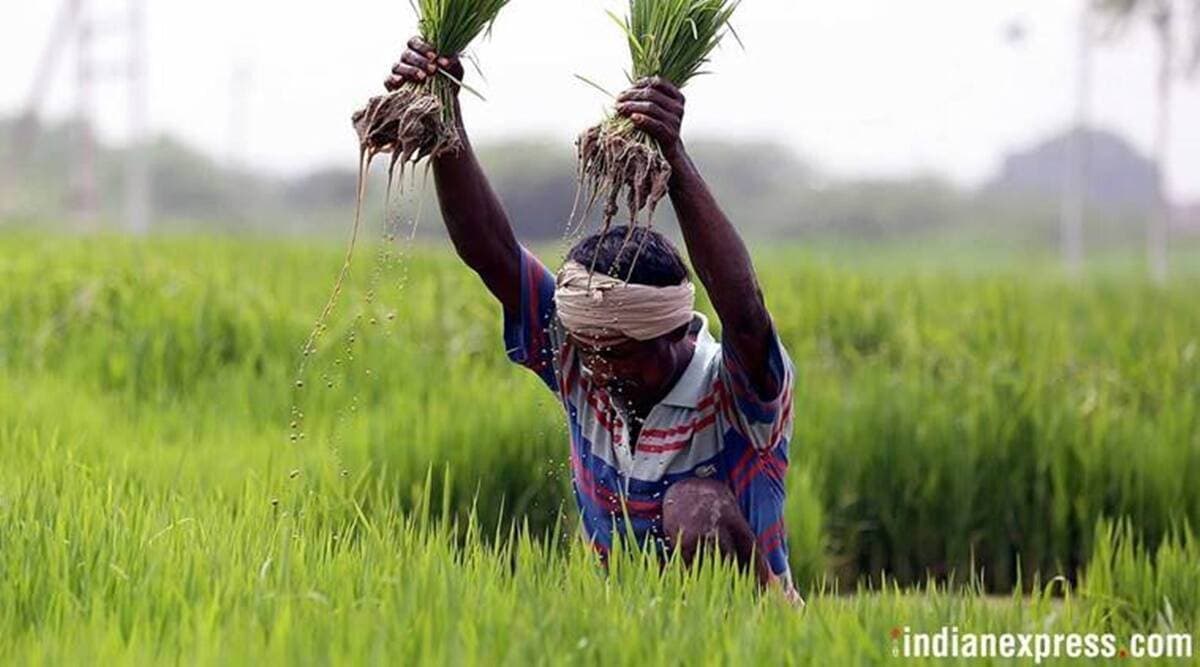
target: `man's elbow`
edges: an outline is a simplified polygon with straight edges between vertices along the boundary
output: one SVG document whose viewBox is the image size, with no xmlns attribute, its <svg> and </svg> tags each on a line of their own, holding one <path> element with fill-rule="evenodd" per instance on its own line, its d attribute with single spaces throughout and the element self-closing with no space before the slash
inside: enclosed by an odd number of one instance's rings
<svg viewBox="0 0 1200 667">
<path fill-rule="evenodd" d="M 755 282 L 752 287 L 744 292 L 745 295 L 731 300 L 729 304 L 718 312 L 724 329 L 746 335 L 748 338 L 757 339 L 769 336 L 771 329 L 771 322 L 762 291 Z"/>
<path fill-rule="evenodd" d="M 488 239 L 480 234 L 459 240 L 455 245 L 457 253 L 462 261 L 468 266 L 484 277 L 503 273 L 510 268 L 519 264 L 520 252 L 520 247 L 514 238 L 504 239 Z"/>
</svg>

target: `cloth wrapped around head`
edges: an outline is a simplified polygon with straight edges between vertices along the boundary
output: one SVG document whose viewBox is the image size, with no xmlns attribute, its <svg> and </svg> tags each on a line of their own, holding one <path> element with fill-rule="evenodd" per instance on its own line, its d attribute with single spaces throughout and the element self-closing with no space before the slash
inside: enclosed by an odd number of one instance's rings
<svg viewBox="0 0 1200 667">
<path fill-rule="evenodd" d="M 614 344 L 626 339 L 645 341 L 665 335 L 692 321 L 695 301 L 695 287 L 689 280 L 677 285 L 665 287 L 629 283 L 598 272 L 592 273 L 580 263 L 572 260 L 565 263 L 558 274 L 555 294 L 557 314 L 568 332 L 594 345 Z"/>
</svg>

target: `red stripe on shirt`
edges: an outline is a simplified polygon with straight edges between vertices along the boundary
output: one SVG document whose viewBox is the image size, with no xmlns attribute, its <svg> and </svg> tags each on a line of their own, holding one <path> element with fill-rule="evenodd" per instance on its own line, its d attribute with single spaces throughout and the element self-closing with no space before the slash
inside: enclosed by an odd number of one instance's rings
<svg viewBox="0 0 1200 667">
<path fill-rule="evenodd" d="M 690 422 L 668 429 L 647 429 L 642 432 L 642 439 L 665 438 L 685 434 L 689 435 L 695 430 L 700 422 L 707 420 L 722 406 L 726 396 L 723 384 L 718 381 L 710 392 L 698 403 L 697 410 L 703 411 L 712 405 L 714 413 L 708 415 L 702 414 Z"/>
<path fill-rule="evenodd" d="M 769 451 L 760 451 L 758 459 L 748 473 L 741 477 L 734 485 L 735 495 L 741 495 L 747 486 L 761 473 L 765 473 L 776 481 L 782 480 L 786 470 L 786 465 L 775 457 L 774 453 Z"/>
<path fill-rule="evenodd" d="M 782 431 L 789 418 L 791 417 L 793 405 L 790 386 L 785 392 L 782 398 L 783 404 L 783 412 L 776 420 L 772 431 L 768 446 L 772 447 L 778 443 L 782 435 Z"/>
<path fill-rule="evenodd" d="M 701 414 L 688 423 L 668 429 L 649 429 L 643 432 L 639 440 L 637 450 L 652 453 L 664 453 L 686 449 L 689 445 L 696 432 L 708 427 L 715 423 L 717 415 L 728 401 L 728 395 L 722 382 L 718 381 L 714 384 L 713 389 L 697 404 Z M 663 439 L 671 439 L 657 444 L 642 444 L 644 440 Z M 712 409 L 706 414 L 702 411 L 708 408 Z"/>
<path fill-rule="evenodd" d="M 736 485 L 740 475 L 745 467 L 750 463 L 756 455 L 761 456 L 762 452 L 756 449 L 752 446 L 747 446 L 742 456 L 731 470 L 729 478 L 731 483 Z"/>
<path fill-rule="evenodd" d="M 614 444 L 621 444 L 622 440 L 622 436 L 617 429 L 617 423 L 609 421 L 609 411 L 606 406 L 602 403 L 596 392 L 589 391 L 586 395 L 586 401 L 591 408 L 597 421 L 608 433 L 612 439 Z"/>
<path fill-rule="evenodd" d="M 579 457 L 572 455 L 572 464 L 577 487 L 603 510 L 612 515 L 622 516 L 627 510 L 630 517 L 656 519 L 661 516 L 661 502 L 636 500 L 618 494 L 597 481 L 589 470 L 583 466 Z"/>
<path fill-rule="evenodd" d="M 683 438 L 660 444 L 643 444 L 639 442 L 637 449 L 643 451 L 650 453 L 663 453 L 682 450 L 690 446 L 695 431 L 701 430 L 713 424 L 716 420 L 716 413 L 714 412 L 688 425 L 687 430 Z"/>
<path fill-rule="evenodd" d="M 578 373 L 578 365 L 573 363 L 570 345 L 561 345 L 559 352 L 559 370 L 562 377 L 561 390 L 562 396 L 567 397 L 571 395 Z"/>
<path fill-rule="evenodd" d="M 784 520 L 782 517 L 772 524 L 759 535 L 757 539 L 761 550 L 764 556 L 770 553 L 781 546 L 785 540 L 785 527 Z"/>
</svg>

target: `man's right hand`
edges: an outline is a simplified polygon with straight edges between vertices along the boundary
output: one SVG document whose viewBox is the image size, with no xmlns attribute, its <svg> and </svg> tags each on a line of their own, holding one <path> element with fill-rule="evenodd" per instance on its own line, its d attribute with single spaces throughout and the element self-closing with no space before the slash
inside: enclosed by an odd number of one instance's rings
<svg viewBox="0 0 1200 667">
<path fill-rule="evenodd" d="M 462 116 L 460 112 L 457 117 L 463 145 L 461 150 L 448 152 L 430 159 L 443 220 L 458 254 L 482 278 L 485 285 L 509 312 L 521 312 L 521 250 L 503 207 L 487 180 L 462 127 Z M 438 70 L 445 71 L 450 77 L 462 81 L 464 68 L 457 54 L 440 54 L 421 37 L 413 37 L 383 84 L 390 93 L 409 83 L 422 85 L 440 75 L 446 83 L 451 81 Z M 448 88 L 456 91 L 458 87 L 451 84 Z"/>
<path fill-rule="evenodd" d="M 393 67 L 389 76 L 383 84 L 389 92 L 394 91 L 407 82 L 423 83 L 436 74 L 440 68 L 461 82 L 464 72 L 463 66 L 457 54 L 437 54 L 434 48 L 420 37 L 413 37 L 408 43 L 405 51 L 398 62 Z"/>
</svg>

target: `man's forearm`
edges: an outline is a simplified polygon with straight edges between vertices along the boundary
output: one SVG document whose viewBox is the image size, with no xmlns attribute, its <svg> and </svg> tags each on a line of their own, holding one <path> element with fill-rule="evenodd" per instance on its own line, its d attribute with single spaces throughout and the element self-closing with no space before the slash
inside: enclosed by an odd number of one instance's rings
<svg viewBox="0 0 1200 667">
<path fill-rule="evenodd" d="M 440 209 L 451 240 L 463 261 L 480 275 L 488 289 L 507 307 L 516 308 L 519 304 L 519 246 L 503 206 L 486 177 L 461 123 L 458 130 L 463 141 L 460 150 L 437 157 L 432 162 Z"/>
<path fill-rule="evenodd" d="M 462 143 L 459 150 L 432 158 L 432 168 L 441 211 L 451 239 L 460 257 L 479 274 L 488 288 L 510 312 L 518 310 L 520 302 L 520 255 L 519 246 L 499 199 L 488 182 L 468 140 L 462 121 L 461 109 L 455 96 L 452 101 L 457 127 Z M 383 86 L 389 91 L 395 91 L 406 85 L 424 85 L 444 71 L 451 79 L 462 80 L 463 68 L 457 54 L 437 54 L 432 46 L 419 36 L 411 39 L 400 59 L 393 67 Z"/>
<path fill-rule="evenodd" d="M 707 290 L 714 307 L 727 328 L 758 324 L 766 320 L 766 312 L 751 259 L 747 249 L 739 234 L 724 213 L 686 151 L 680 148 L 670 157 L 673 171 L 669 192 L 694 269 Z"/>
<path fill-rule="evenodd" d="M 693 162 L 681 144 L 667 155 L 673 169 L 669 192 L 692 264 L 722 323 L 726 341 L 731 344 L 752 375 L 757 387 L 769 393 L 773 391 L 765 370 L 765 362 L 771 339 L 770 321 L 749 253 L 739 234 L 722 210 Z"/>
</svg>

